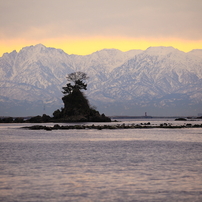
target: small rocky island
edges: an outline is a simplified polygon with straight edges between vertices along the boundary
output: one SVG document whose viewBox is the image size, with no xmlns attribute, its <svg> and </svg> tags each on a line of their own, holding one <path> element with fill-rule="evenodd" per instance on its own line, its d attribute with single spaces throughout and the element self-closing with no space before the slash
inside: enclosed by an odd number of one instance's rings
<svg viewBox="0 0 202 202">
<path fill-rule="evenodd" d="M 96 110 L 92 107 L 90 105 L 88 100 L 85 96 L 82 90 L 87 90 L 87 85 L 85 82 L 88 78 L 87 74 L 82 72 L 73 72 L 75 73 L 68 74 L 67 79 L 68 82 L 64 88 L 63 86 L 63 92 L 64 96 L 62 99 L 64 104 L 64 108 L 58 109 L 57 110 L 53 112 L 53 117 L 48 116 L 46 115 L 33 117 L 28 121 L 33 123 L 42 122 L 111 122 L 111 119 L 103 114 L 101 114 Z"/>
</svg>

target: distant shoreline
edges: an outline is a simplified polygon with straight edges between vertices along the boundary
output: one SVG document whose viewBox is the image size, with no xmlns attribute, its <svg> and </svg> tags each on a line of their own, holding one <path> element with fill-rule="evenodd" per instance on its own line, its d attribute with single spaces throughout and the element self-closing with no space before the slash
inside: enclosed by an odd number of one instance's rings
<svg viewBox="0 0 202 202">
<path fill-rule="evenodd" d="M 189 117 L 185 116 L 108 116 L 111 120 L 111 122 L 120 122 L 126 120 L 135 119 L 133 120 L 138 120 L 151 121 L 149 120 L 153 121 L 157 119 L 161 119 L 163 120 L 168 119 L 166 120 L 172 119 L 176 121 L 189 121 L 202 120 L 202 117 L 192 116 Z M 10 117 L 0 116 L 0 124 L 5 123 L 55 123 L 53 122 L 58 123 L 79 123 L 86 122 L 84 123 L 93 122 L 103 122 L 101 121 L 70 121 L 60 120 L 49 118 L 51 119 L 47 121 L 40 119 L 31 121 L 29 120 L 33 118 L 32 116 L 26 117 Z"/>
<path fill-rule="evenodd" d="M 110 117 L 112 119 L 175 119 L 179 118 L 194 119 L 198 119 L 201 117 L 193 116 L 107 116 Z"/>
</svg>

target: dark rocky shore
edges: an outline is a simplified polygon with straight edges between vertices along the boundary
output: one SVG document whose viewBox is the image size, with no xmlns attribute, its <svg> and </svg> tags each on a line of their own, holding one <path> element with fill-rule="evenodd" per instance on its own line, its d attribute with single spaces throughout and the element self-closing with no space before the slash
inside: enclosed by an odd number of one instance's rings
<svg viewBox="0 0 202 202">
<path fill-rule="evenodd" d="M 164 124 L 156 125 L 152 125 L 149 123 L 146 123 L 142 124 L 125 124 L 107 125 L 68 125 L 63 125 L 55 124 L 54 126 L 50 127 L 52 126 L 33 125 L 35 126 L 22 127 L 25 129 L 36 130 L 49 130 L 47 131 L 56 130 L 68 130 L 79 129 L 77 130 L 86 129 L 95 129 L 99 130 L 106 129 L 143 129 L 162 128 L 168 129 L 191 128 L 202 128 L 202 124 L 197 124 L 191 125 L 193 124 L 177 125 L 173 125 L 165 123 Z"/>
</svg>

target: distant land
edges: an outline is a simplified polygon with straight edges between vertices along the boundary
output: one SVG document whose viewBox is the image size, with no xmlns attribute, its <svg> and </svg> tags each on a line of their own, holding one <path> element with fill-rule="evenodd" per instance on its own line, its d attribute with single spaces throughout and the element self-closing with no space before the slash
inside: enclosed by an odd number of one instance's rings
<svg viewBox="0 0 202 202">
<path fill-rule="evenodd" d="M 66 83 L 66 75 L 76 71 L 86 72 L 89 77 L 87 90 L 85 93 L 91 103 L 100 113 L 104 113 L 109 116 L 144 116 L 145 112 L 150 116 L 196 116 L 202 112 L 202 49 L 194 50 L 187 53 L 178 50 L 171 47 L 151 47 L 144 51 L 140 50 L 133 50 L 125 52 L 115 49 L 105 49 L 85 56 L 77 55 L 68 55 L 63 50 L 45 47 L 43 44 L 25 47 L 18 52 L 5 53 L 0 59 L 0 116 L 33 116 L 45 114 L 52 115 L 52 112 L 64 106 L 61 100 L 62 94 L 62 88 Z"/>
</svg>

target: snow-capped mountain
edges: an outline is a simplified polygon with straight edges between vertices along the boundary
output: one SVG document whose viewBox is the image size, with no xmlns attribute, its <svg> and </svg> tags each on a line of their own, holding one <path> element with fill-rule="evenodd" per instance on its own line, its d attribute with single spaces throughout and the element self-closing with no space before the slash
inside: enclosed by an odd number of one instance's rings
<svg viewBox="0 0 202 202">
<path fill-rule="evenodd" d="M 146 112 L 151 115 L 195 115 L 202 112 L 202 50 L 193 50 L 187 53 L 178 50 L 171 47 L 151 47 L 144 51 L 140 50 L 132 50 L 127 52 L 123 52 L 115 49 L 105 49 L 85 56 L 75 55 L 69 55 L 60 49 L 48 48 L 41 44 L 24 48 L 18 53 L 15 51 L 9 53 L 5 53 L 0 59 L 0 73 L 1 77 L 0 84 L 0 115 L 9 115 L 14 116 L 43 114 L 44 113 L 50 114 L 57 109 L 63 107 L 61 99 L 62 95 L 62 88 L 66 83 L 66 75 L 76 71 L 83 71 L 91 78 L 87 81 L 88 85 L 88 89 L 85 93 L 89 99 L 90 103 L 98 109 L 102 113 L 109 115 L 142 115 Z"/>
</svg>

